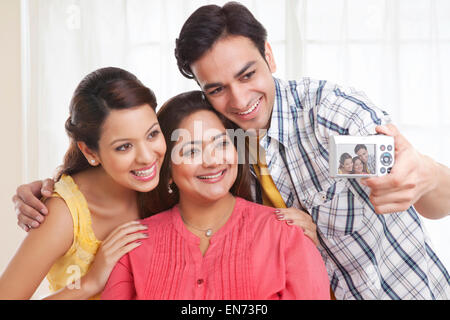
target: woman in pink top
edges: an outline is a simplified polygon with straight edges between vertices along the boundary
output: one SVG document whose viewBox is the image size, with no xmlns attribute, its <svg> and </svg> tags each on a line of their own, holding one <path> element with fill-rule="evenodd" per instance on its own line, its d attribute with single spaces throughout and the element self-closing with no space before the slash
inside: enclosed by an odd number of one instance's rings
<svg viewBox="0 0 450 320">
<path fill-rule="evenodd" d="M 330 299 L 328 276 L 320 254 L 311 240 L 304 235 L 302 229 L 278 222 L 272 208 L 256 204 L 244 199 L 250 199 L 248 165 L 237 164 L 237 152 L 226 132 L 227 121 L 212 110 L 200 91 L 193 91 L 176 96 L 167 102 L 158 113 L 158 119 L 166 140 L 167 151 L 161 170 L 160 184 L 149 199 L 159 200 L 148 205 L 155 212 L 164 211 L 141 221 L 148 226 L 148 239 L 143 240 L 140 247 L 125 255 L 116 265 L 102 294 L 102 299 L 309 299 Z"/>
</svg>

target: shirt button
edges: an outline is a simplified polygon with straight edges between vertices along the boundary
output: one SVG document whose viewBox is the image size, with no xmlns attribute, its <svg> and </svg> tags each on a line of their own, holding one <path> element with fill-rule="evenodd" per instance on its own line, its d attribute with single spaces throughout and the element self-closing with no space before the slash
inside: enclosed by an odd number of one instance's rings
<svg viewBox="0 0 450 320">
<path fill-rule="evenodd" d="M 197 285 L 200 286 L 204 283 L 204 279 L 198 279 L 197 281 Z"/>
</svg>

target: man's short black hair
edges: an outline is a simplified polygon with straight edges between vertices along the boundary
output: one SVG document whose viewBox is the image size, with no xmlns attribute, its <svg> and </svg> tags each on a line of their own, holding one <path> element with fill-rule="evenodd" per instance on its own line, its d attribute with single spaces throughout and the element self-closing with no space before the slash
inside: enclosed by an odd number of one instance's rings
<svg viewBox="0 0 450 320">
<path fill-rule="evenodd" d="M 367 152 L 367 148 L 366 145 L 362 144 L 358 144 L 356 145 L 354 151 L 356 155 L 357 153 L 360 149 L 365 149 Z"/>
<path fill-rule="evenodd" d="M 205 5 L 196 10 L 186 21 L 182 28 L 179 36 L 176 42 L 175 54 L 177 61 L 178 67 L 183 76 L 190 79 L 195 78 L 190 67 L 192 63 L 196 61 L 220 39 L 229 35 L 237 35 L 247 37 L 252 41 L 263 57 L 265 56 L 265 44 L 267 37 L 267 32 L 261 23 L 257 21 L 253 15 L 246 7 L 239 3 L 235 2 L 228 2 L 222 7 L 215 5 Z"/>
</svg>

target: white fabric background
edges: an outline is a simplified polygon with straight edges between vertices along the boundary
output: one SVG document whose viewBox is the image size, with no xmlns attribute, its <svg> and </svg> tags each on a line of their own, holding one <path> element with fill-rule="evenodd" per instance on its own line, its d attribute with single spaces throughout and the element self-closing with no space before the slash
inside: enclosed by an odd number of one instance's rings
<svg viewBox="0 0 450 320">
<path fill-rule="evenodd" d="M 278 66 L 276 76 L 284 79 L 305 76 L 328 80 L 364 91 L 372 101 L 389 113 L 401 131 L 417 149 L 444 164 L 450 166 L 450 69 L 450 0 L 255 0 L 243 2 L 266 27 Z M 64 130 L 64 121 L 68 114 L 68 104 L 73 91 L 83 76 L 99 67 L 112 66 L 122 67 L 136 74 L 145 84 L 153 89 L 160 105 L 168 98 L 182 91 L 196 89 L 196 83 L 182 77 L 177 68 L 174 56 L 174 43 L 184 21 L 197 7 L 211 3 L 222 5 L 227 1 L 172 0 L 23 0 L 24 26 L 24 122 L 26 127 L 23 168 L 26 181 L 51 176 L 55 167 L 61 162 L 68 143 Z M 435 221 L 425 221 L 436 250 L 446 266 L 450 269 L 450 251 L 447 247 L 450 242 L 450 217 Z"/>
</svg>

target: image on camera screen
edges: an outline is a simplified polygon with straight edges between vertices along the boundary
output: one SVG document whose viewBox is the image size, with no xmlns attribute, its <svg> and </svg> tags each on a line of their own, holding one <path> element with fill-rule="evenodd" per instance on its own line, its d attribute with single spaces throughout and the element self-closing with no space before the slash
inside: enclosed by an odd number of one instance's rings
<svg viewBox="0 0 450 320">
<path fill-rule="evenodd" d="M 375 174 L 376 170 L 375 157 L 375 144 L 339 144 L 337 147 L 337 159 L 338 163 L 337 166 L 339 175 L 356 175 Z"/>
</svg>

